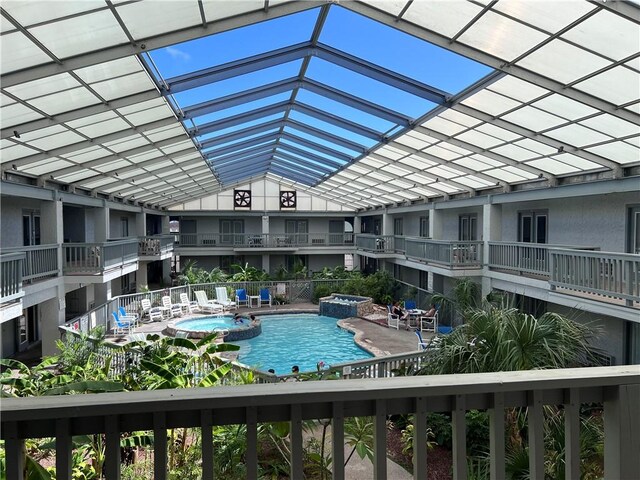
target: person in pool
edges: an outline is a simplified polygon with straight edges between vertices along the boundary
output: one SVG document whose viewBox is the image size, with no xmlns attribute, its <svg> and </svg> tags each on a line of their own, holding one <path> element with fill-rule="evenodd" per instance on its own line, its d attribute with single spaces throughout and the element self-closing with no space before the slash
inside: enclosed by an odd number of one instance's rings
<svg viewBox="0 0 640 480">
<path fill-rule="evenodd" d="M 234 323 L 237 324 L 241 324 L 243 323 L 243 319 L 241 315 L 237 313 L 236 313 L 234 317 Z"/>
</svg>

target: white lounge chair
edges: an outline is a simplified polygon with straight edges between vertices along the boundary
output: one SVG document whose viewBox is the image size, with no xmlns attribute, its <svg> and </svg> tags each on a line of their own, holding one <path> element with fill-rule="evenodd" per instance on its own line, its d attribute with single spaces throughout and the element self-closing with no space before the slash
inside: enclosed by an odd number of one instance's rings
<svg viewBox="0 0 640 480">
<path fill-rule="evenodd" d="M 163 313 L 164 309 L 160 307 L 152 307 L 150 299 L 142 299 L 141 303 L 143 311 L 142 315 L 148 315 L 151 322 L 157 321 L 161 321 L 165 318 Z"/>
<path fill-rule="evenodd" d="M 180 305 L 183 310 L 187 313 L 193 313 L 200 310 L 199 309 L 197 301 L 190 301 L 187 293 L 180 293 Z"/>
<path fill-rule="evenodd" d="M 180 304 L 172 304 L 170 296 L 162 296 L 162 302 L 163 308 L 166 309 L 167 313 L 171 315 L 171 317 L 182 316 L 182 308 Z"/>
<path fill-rule="evenodd" d="M 214 302 L 208 299 L 205 291 L 195 291 L 194 293 L 196 297 L 198 306 L 200 311 L 210 313 L 223 313 L 224 309 L 223 305 Z"/>
<path fill-rule="evenodd" d="M 227 291 L 226 287 L 216 287 L 216 298 L 215 302 L 223 306 L 227 310 L 236 309 L 237 307 L 236 302 L 229 300 Z"/>
</svg>

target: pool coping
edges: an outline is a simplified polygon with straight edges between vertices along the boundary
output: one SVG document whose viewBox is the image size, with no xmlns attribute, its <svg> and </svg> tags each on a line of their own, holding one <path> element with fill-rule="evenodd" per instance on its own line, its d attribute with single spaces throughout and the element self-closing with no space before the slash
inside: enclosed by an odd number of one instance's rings
<svg viewBox="0 0 640 480">
<path fill-rule="evenodd" d="M 371 341 L 365 337 L 365 333 L 348 321 L 353 320 L 361 320 L 364 318 L 358 317 L 350 317 L 338 320 L 337 325 L 341 328 L 354 334 L 354 341 L 359 347 L 377 357 L 381 357 L 388 356 L 388 353 L 370 344 Z"/>
</svg>

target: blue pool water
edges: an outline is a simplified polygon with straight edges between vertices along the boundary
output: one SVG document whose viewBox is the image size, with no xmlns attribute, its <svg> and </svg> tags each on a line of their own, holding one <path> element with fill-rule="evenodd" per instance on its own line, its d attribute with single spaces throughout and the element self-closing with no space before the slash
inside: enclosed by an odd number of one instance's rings
<svg viewBox="0 0 640 480">
<path fill-rule="evenodd" d="M 221 316 L 214 316 L 180 321 L 176 323 L 176 327 L 181 330 L 202 331 L 212 331 L 216 328 L 225 328 L 230 330 L 236 328 L 246 327 L 250 323 L 248 319 L 244 318 L 242 319 L 242 323 L 235 323 L 232 315 L 225 315 Z"/>
<path fill-rule="evenodd" d="M 298 365 L 301 372 L 316 371 L 316 364 L 320 361 L 330 365 L 352 360 L 371 358 L 370 354 L 356 345 L 352 334 L 336 326 L 336 318 L 320 316 L 313 314 L 297 314 L 293 315 L 270 315 L 260 316 L 262 324 L 262 334 L 249 340 L 236 341 L 232 342 L 241 347 L 239 354 L 239 362 L 266 371 L 272 367 L 279 374 L 290 374 L 292 365 Z"/>
</svg>

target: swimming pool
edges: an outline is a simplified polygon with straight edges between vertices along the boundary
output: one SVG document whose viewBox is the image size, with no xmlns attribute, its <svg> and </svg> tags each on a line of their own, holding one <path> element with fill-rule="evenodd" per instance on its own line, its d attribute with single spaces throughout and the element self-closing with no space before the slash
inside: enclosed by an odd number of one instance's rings
<svg viewBox="0 0 640 480">
<path fill-rule="evenodd" d="M 262 323 L 262 334 L 252 339 L 232 342 L 240 347 L 238 360 L 242 363 L 266 371 L 272 367 L 278 374 L 290 374 L 292 365 L 298 365 L 301 372 L 316 371 L 316 364 L 322 360 L 325 364 L 335 364 L 352 360 L 368 359 L 374 356 L 356 345 L 353 339 L 353 334 L 336 326 L 336 318 L 321 316 L 313 314 L 292 314 L 288 315 L 269 315 L 259 316 Z"/>
<path fill-rule="evenodd" d="M 242 323 L 237 324 L 234 322 L 233 315 L 223 315 L 219 316 L 215 316 L 202 318 L 197 318 L 179 321 L 175 323 L 176 327 L 182 330 L 201 331 L 212 331 L 216 328 L 222 328 L 229 329 L 240 328 L 249 324 L 249 320 L 245 318 L 242 319 Z"/>
</svg>

